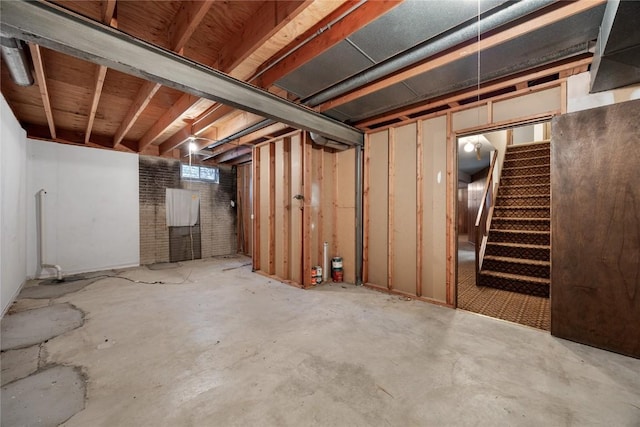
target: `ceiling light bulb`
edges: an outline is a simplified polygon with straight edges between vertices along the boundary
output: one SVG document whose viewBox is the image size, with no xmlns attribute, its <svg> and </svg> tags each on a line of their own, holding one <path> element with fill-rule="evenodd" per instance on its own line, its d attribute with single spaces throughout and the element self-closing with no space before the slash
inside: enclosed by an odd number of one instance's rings
<svg viewBox="0 0 640 427">
<path fill-rule="evenodd" d="M 189 143 L 189 151 L 192 153 L 197 151 L 197 144 L 193 141 Z"/>
<path fill-rule="evenodd" d="M 464 146 L 464 151 L 469 153 L 473 151 L 474 151 L 475 147 L 473 143 L 469 141 Z"/>
</svg>

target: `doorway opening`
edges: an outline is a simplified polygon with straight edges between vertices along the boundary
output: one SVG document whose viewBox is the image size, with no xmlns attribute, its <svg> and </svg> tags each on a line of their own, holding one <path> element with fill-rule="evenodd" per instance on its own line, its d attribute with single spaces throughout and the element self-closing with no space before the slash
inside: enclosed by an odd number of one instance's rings
<svg viewBox="0 0 640 427">
<path fill-rule="evenodd" d="M 549 166 L 550 122 L 537 123 L 461 136 L 458 139 L 457 236 L 458 240 L 457 263 L 457 308 L 545 330 L 550 330 L 550 306 L 549 302 L 550 278 L 550 197 Z"/>
</svg>

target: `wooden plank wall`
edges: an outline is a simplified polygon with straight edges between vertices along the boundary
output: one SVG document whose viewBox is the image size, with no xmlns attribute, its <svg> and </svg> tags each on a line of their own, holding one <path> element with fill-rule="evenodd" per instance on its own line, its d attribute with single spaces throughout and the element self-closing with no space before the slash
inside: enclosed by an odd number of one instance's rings
<svg viewBox="0 0 640 427">
<path fill-rule="evenodd" d="M 260 239 L 255 256 L 260 260 L 257 271 L 294 285 L 304 287 L 310 286 L 310 270 L 313 265 L 322 265 L 323 243 L 327 241 L 329 248 L 329 257 L 342 256 L 345 282 L 355 282 L 355 150 L 339 152 L 313 145 L 302 132 L 297 132 L 268 142 L 257 147 L 259 165 L 253 166 L 259 173 L 255 184 L 260 193 L 256 198 L 258 205 L 255 226 Z"/>
<path fill-rule="evenodd" d="M 371 287 L 384 288 L 403 294 L 420 297 L 446 304 L 446 176 L 447 122 L 444 116 L 417 122 L 371 134 L 365 151 L 365 163 L 369 169 L 365 204 L 368 213 L 365 227 L 367 246 L 367 282 Z"/>
<path fill-rule="evenodd" d="M 457 136 L 506 127 L 561 113 L 562 93 L 561 81 L 534 89 L 529 93 L 508 96 L 495 102 L 482 101 L 444 113 L 436 113 L 408 122 L 390 125 L 371 132 L 366 136 L 365 151 L 364 213 L 365 217 L 364 278 L 367 286 L 450 306 L 455 306 L 455 295 L 457 235 Z"/>
<path fill-rule="evenodd" d="M 635 357 L 640 359 L 640 168 L 640 120 L 640 100 L 636 100 L 564 115 L 553 121 L 551 174 L 552 192 L 552 264 L 551 333 L 556 336 Z"/>
</svg>

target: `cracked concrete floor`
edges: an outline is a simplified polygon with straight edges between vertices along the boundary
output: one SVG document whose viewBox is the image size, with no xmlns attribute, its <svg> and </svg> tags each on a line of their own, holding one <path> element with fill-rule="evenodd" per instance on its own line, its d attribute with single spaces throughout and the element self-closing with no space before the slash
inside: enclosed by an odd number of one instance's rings
<svg viewBox="0 0 640 427">
<path fill-rule="evenodd" d="M 640 426 L 640 361 L 556 338 L 545 332 L 472 314 L 391 296 L 349 285 L 327 284 L 305 292 L 251 272 L 244 257 L 186 262 L 173 269 L 152 270 L 143 267 L 115 273 L 131 279 L 105 278 L 63 295 L 48 298 L 48 305 L 68 303 L 84 312 L 84 325 L 43 342 L 41 354 L 26 354 L 20 357 L 26 365 L 41 357 L 40 366 L 68 365 L 80 369 L 86 382 L 86 399 L 82 408 L 62 425 L 67 426 L 270 426 L 347 425 L 352 426 L 403 425 L 580 426 L 599 425 Z M 28 298 L 15 306 L 25 310 L 42 304 Z M 34 370 L 24 366 L 18 377 Z M 3 426 L 8 416 L 3 409 Z M 30 405 L 42 405 L 36 398 Z"/>
</svg>

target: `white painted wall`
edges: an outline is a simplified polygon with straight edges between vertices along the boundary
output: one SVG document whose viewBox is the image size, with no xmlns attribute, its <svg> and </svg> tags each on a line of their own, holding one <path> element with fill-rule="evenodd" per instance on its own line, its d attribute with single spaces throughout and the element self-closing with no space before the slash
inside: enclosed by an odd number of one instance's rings
<svg viewBox="0 0 640 427">
<path fill-rule="evenodd" d="M 640 99 L 640 84 L 613 90 L 591 94 L 589 93 L 590 77 L 590 73 L 586 72 L 569 77 L 567 81 L 567 112 L 574 112 L 627 101 L 631 100 Z"/>
<path fill-rule="evenodd" d="M 47 191 L 45 206 L 45 263 L 61 265 L 65 274 L 84 272 L 139 265 L 139 200 L 138 155 L 132 154 L 27 139 L 27 219 L 28 223 L 27 274 L 30 278 L 40 276 L 38 255 L 36 195 L 41 188 Z M 54 276 L 55 270 L 46 270 L 42 276 Z"/>
<path fill-rule="evenodd" d="M 14 300 L 25 280 L 26 272 L 26 181 L 26 136 L 2 95 L 0 95 L 0 262 L 0 304 L 3 315 Z"/>
</svg>

